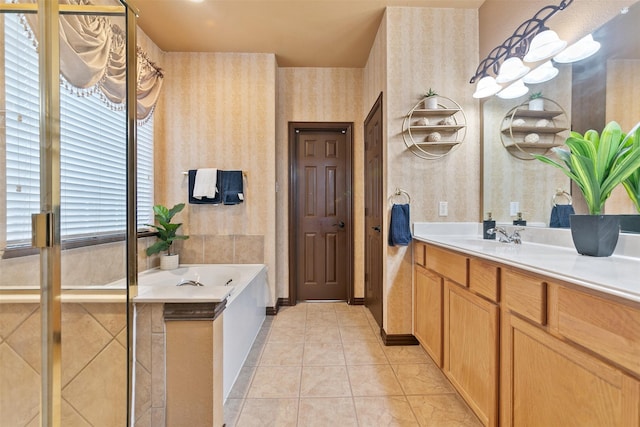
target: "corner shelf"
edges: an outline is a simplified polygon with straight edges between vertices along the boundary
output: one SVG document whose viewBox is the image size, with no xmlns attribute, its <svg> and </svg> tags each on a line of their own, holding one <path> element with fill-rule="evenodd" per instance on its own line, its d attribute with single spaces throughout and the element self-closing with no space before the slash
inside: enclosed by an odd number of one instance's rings
<svg viewBox="0 0 640 427">
<path fill-rule="evenodd" d="M 438 108 L 425 108 L 426 98 L 416 103 L 403 119 L 402 132 L 403 140 L 408 149 L 417 156 L 426 159 L 437 159 L 446 155 L 462 143 L 466 134 L 466 117 L 459 104 L 449 98 L 437 95 Z M 453 121 L 449 124 L 416 124 L 423 119 L 436 123 L 445 120 Z M 428 136 L 434 132 L 438 132 L 440 140 L 436 141 L 427 141 Z"/>
<path fill-rule="evenodd" d="M 545 154 L 553 148 L 563 146 L 569 127 L 568 116 L 562 107 L 556 102 L 548 98 L 544 98 L 547 110 L 528 110 L 528 100 L 516 106 L 506 113 L 502 120 L 500 137 L 503 145 L 511 155 L 522 160 L 534 160 L 533 154 Z M 539 142 L 525 142 L 525 135 L 536 133 L 540 138 Z M 546 126 L 536 126 L 534 121 L 545 119 L 550 123 Z M 524 124 L 513 126 L 512 124 L 515 119 L 524 119 Z"/>
</svg>

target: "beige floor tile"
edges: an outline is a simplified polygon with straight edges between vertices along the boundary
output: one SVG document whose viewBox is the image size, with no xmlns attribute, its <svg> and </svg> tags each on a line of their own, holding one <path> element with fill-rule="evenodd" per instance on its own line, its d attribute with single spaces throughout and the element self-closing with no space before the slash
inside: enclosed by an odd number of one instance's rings
<svg viewBox="0 0 640 427">
<path fill-rule="evenodd" d="M 414 346 L 383 346 L 383 349 L 388 359 L 391 364 L 420 363 L 426 363 L 431 360 L 421 346 L 416 345 Z"/>
<path fill-rule="evenodd" d="M 407 398 L 421 426 L 426 427 L 482 427 L 481 423 L 459 396 L 455 394 L 445 394 L 443 395 L 409 396 Z"/>
<path fill-rule="evenodd" d="M 317 303 L 307 303 L 307 313 L 322 312 L 335 312 L 337 307 L 347 306 L 348 307 L 346 303 L 342 302 L 321 302 Z"/>
<path fill-rule="evenodd" d="M 449 393 L 455 393 L 453 388 L 443 373 L 431 362 L 426 364 L 411 364 L 393 365 L 393 369 L 406 395 L 419 395 Z"/>
<path fill-rule="evenodd" d="M 347 365 L 356 365 L 379 364 L 388 364 L 388 360 L 385 355 L 380 342 L 356 341 L 351 342 L 344 342 L 343 346 Z"/>
<path fill-rule="evenodd" d="M 401 396 L 388 396 L 384 397 L 355 397 L 354 399 L 359 425 L 368 427 L 389 426 L 417 426 L 419 425 L 405 397 Z"/>
<path fill-rule="evenodd" d="M 253 366 L 248 366 L 244 365 L 241 369 L 231 390 L 229 393 L 229 399 L 240 399 L 245 398 L 251 384 L 256 368 Z"/>
<path fill-rule="evenodd" d="M 301 372 L 301 367 L 261 366 L 257 368 L 247 395 L 248 398 L 296 398 L 299 396 Z"/>
<path fill-rule="evenodd" d="M 358 425 L 353 400 L 352 398 L 300 398 L 298 417 L 298 427 L 323 427 L 332 426 L 349 427 Z"/>
<path fill-rule="evenodd" d="M 379 335 L 369 326 L 357 325 L 359 326 L 342 326 L 339 328 L 342 342 L 361 341 L 369 341 L 378 342 L 380 339 Z"/>
<path fill-rule="evenodd" d="M 305 336 L 305 329 L 304 324 L 296 324 L 285 327 L 280 327 L 276 328 L 275 324 L 269 335 L 268 342 L 287 343 L 297 342 L 298 343 L 303 343 Z"/>
<path fill-rule="evenodd" d="M 298 399 L 246 399 L 235 427 L 295 427 L 297 423 L 298 403 Z"/>
<path fill-rule="evenodd" d="M 242 408 L 244 403 L 244 399 L 238 399 L 228 398 L 224 405 L 224 422 L 226 427 L 234 427 L 236 424 Z"/>
<path fill-rule="evenodd" d="M 304 338 L 305 342 L 332 343 L 340 343 L 340 332 L 338 328 L 337 324 L 333 325 L 326 325 L 310 324 L 308 323 L 304 334 Z"/>
<path fill-rule="evenodd" d="M 354 311 L 356 312 L 348 311 L 343 312 L 336 312 L 339 326 L 369 326 L 369 322 L 364 312 L 360 311 Z"/>
<path fill-rule="evenodd" d="M 390 365 L 358 365 L 348 367 L 349 379 L 350 379 L 353 396 L 384 396 L 403 395 L 402 389 Z"/>
<path fill-rule="evenodd" d="M 322 366 L 345 365 L 345 360 L 343 346 L 338 343 L 328 343 L 306 342 L 304 347 L 303 362 L 303 366 Z"/>
<path fill-rule="evenodd" d="M 300 393 L 301 397 L 351 397 L 351 390 L 347 370 L 345 366 L 305 366 L 302 371 L 302 375 Z"/>
<path fill-rule="evenodd" d="M 288 311 L 283 313 L 279 313 L 274 320 L 271 325 L 271 331 L 281 328 L 304 327 L 306 323 L 306 319 L 307 315 L 306 311 L 298 311 L 294 312 Z"/>
<path fill-rule="evenodd" d="M 330 325 L 337 326 L 337 316 L 335 310 L 329 311 L 307 311 L 306 323 L 307 327 L 312 326 L 317 326 Z"/>
<path fill-rule="evenodd" d="M 266 344 L 259 362 L 259 366 L 302 366 L 303 348 L 304 344 L 301 342 L 268 342 Z"/>
</svg>

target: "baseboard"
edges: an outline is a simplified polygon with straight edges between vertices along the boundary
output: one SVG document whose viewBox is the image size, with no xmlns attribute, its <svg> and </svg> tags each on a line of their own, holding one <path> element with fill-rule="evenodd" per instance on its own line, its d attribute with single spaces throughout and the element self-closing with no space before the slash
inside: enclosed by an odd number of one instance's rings
<svg viewBox="0 0 640 427">
<path fill-rule="evenodd" d="M 290 302 L 288 298 L 279 298 L 277 299 L 275 307 L 270 306 L 266 307 L 266 315 L 270 316 L 277 315 L 278 312 L 281 306 L 291 306 Z"/>
<path fill-rule="evenodd" d="M 381 328 L 381 334 L 382 340 L 385 346 L 398 346 L 419 345 L 418 340 L 411 334 L 388 334 Z"/>
<path fill-rule="evenodd" d="M 365 299 L 363 298 L 359 298 L 354 297 L 352 300 L 351 305 L 364 305 Z"/>
</svg>

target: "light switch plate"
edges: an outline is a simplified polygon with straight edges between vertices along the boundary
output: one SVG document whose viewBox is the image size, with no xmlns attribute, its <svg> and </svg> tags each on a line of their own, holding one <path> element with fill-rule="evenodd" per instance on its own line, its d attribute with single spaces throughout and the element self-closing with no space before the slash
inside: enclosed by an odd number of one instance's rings
<svg viewBox="0 0 640 427">
<path fill-rule="evenodd" d="M 439 216 L 448 216 L 448 202 L 446 201 L 440 201 L 439 204 Z"/>
</svg>

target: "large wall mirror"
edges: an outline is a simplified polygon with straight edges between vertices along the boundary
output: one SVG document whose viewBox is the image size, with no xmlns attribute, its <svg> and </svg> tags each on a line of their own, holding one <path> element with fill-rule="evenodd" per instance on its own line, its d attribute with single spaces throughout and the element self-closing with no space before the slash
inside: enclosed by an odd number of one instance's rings
<svg viewBox="0 0 640 427">
<path fill-rule="evenodd" d="M 572 190 L 570 180 L 558 170 L 526 156 L 514 156 L 504 144 L 505 115 L 521 104 L 526 103 L 530 94 L 541 91 L 543 96 L 556 102 L 566 113 L 571 129 L 581 132 L 591 128 L 601 130 L 608 121 L 617 120 L 627 132 L 640 120 L 640 38 L 635 27 L 640 20 L 640 2 L 636 2 L 625 14 L 620 14 L 600 28 L 593 31 L 594 38 L 601 43 L 601 49 L 594 56 L 572 64 L 553 64 L 560 70 L 557 77 L 545 83 L 531 86 L 528 94 L 516 99 L 505 100 L 494 96 L 482 102 L 483 145 L 483 216 L 489 211 L 499 223 L 511 223 L 520 211 L 529 226 L 549 227 L 553 203 L 566 204 L 571 200 L 576 213 L 587 213 L 577 189 Z M 604 208 L 607 214 L 637 214 L 622 186 L 615 191 Z M 567 131 L 558 134 L 561 142 L 569 135 Z M 545 153 L 545 148 L 538 148 L 531 152 Z"/>
</svg>

